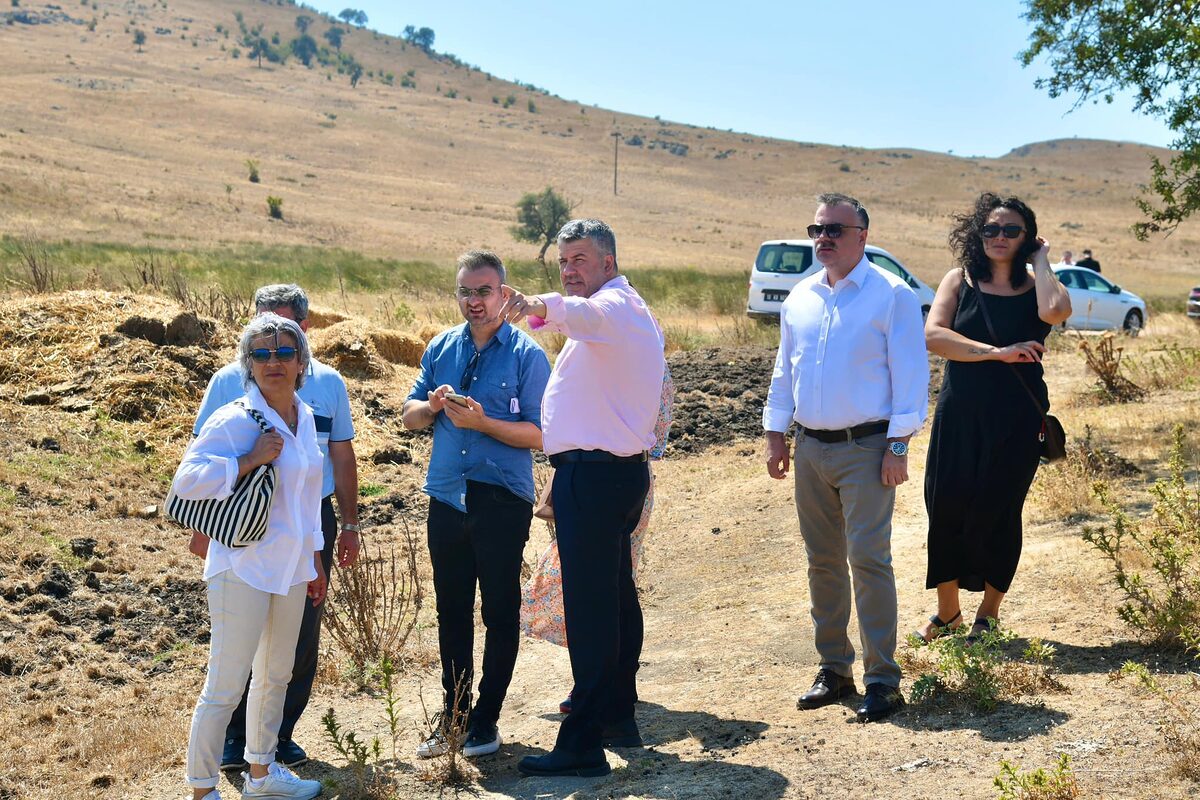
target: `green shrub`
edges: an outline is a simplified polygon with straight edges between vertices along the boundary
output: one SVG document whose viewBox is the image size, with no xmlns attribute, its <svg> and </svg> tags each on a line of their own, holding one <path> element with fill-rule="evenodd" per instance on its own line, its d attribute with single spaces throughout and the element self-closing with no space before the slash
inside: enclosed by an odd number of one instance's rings
<svg viewBox="0 0 1200 800">
<path fill-rule="evenodd" d="M 257 161 L 252 159 L 247 159 L 244 163 L 248 171 L 248 180 L 252 183 L 260 183 L 260 175 Z"/>
<path fill-rule="evenodd" d="M 1175 428 L 1168 463 L 1168 477 L 1157 481 L 1151 488 L 1153 510 L 1150 517 L 1135 522 L 1121 507 L 1108 483 L 1100 480 L 1094 484 L 1094 492 L 1112 519 L 1112 527 L 1086 528 L 1082 537 L 1097 549 L 1110 563 L 1114 581 L 1126 599 L 1117 609 L 1121 620 L 1159 645 L 1180 647 L 1200 655 L 1200 489 L 1188 485 L 1184 455 L 1184 427 L 1180 425 Z"/>
<path fill-rule="evenodd" d="M 919 646 L 900 654 L 904 671 L 921 676 L 913 683 L 910 698 L 915 705 L 942 698 L 964 702 L 979 712 L 989 713 L 994 711 L 1000 700 L 1035 694 L 1043 690 L 1062 691 L 1065 687 L 1054 678 L 1051 667 L 1055 649 L 1036 638 L 1030 640 L 1023 655 L 1023 661 L 1007 660 L 1002 651 L 1003 645 L 1017 638 L 1012 631 L 1001 629 L 993 620 L 991 627 L 982 633 L 977 642 L 967 645 L 968 626 L 964 625 L 926 645 L 915 642 Z"/>
<path fill-rule="evenodd" d="M 529 113 L 537 113 L 537 107 L 534 101 L 531 98 L 528 102 L 528 109 Z"/>
<path fill-rule="evenodd" d="M 268 208 L 269 217 L 276 219 L 283 219 L 282 209 L 283 199 L 275 196 L 268 196 L 266 200 Z"/>
<path fill-rule="evenodd" d="M 1080 790 L 1070 765 L 1070 758 L 1065 754 L 1061 754 L 1053 770 L 1049 773 L 1040 768 L 1031 773 L 1020 774 L 1016 766 L 1006 760 L 1000 762 L 1000 773 L 994 780 L 994 786 L 1000 790 L 999 800 L 1073 800 L 1080 796 Z"/>
</svg>

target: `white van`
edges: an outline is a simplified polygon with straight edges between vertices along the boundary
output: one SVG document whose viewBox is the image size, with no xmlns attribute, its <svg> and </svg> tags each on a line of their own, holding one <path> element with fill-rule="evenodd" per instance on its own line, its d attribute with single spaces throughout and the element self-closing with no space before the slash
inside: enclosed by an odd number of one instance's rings
<svg viewBox="0 0 1200 800">
<path fill-rule="evenodd" d="M 813 241 L 809 239 L 794 240 L 772 240 L 761 243 L 750 277 L 747 315 L 752 318 L 771 320 L 778 320 L 782 304 L 795 284 L 820 268 L 814 257 Z M 908 284 L 917 295 L 924 317 L 933 302 L 935 291 L 912 274 L 891 254 L 879 247 L 866 245 L 866 256 L 873 264 L 898 276 Z"/>
</svg>

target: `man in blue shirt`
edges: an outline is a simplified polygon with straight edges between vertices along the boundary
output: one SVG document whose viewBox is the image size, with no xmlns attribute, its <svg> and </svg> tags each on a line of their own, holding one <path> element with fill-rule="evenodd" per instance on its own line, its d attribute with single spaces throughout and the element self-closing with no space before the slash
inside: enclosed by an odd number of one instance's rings
<svg viewBox="0 0 1200 800">
<path fill-rule="evenodd" d="M 307 378 L 297 394 L 313 411 L 318 441 L 324 460 L 321 512 L 325 545 L 321 556 L 329 576 L 336 541 L 338 566 L 349 567 L 356 561 L 360 548 L 357 501 L 358 477 L 352 441 L 355 435 L 345 381 L 335 370 L 311 358 Z M 289 768 L 307 762 L 306 752 L 292 740 L 293 730 L 309 699 L 316 671 L 321 617 L 324 606 L 306 604 L 291 678 L 286 693 L 283 719 L 279 732 L 276 761 Z M 265 285 L 256 291 L 254 301 L 257 313 L 272 312 L 297 322 L 303 331 L 308 331 L 308 297 L 297 284 Z M 245 395 L 239 364 L 231 363 L 214 374 L 208 385 L 193 431 L 195 436 L 213 411 Z M 246 692 L 227 726 L 221 769 L 244 769 Z M 202 557 L 207 553 L 208 537 L 194 532 L 190 551 Z M 341 517 L 340 537 L 332 500 L 335 494 Z"/>
<path fill-rule="evenodd" d="M 531 337 L 506 323 L 498 314 L 508 295 L 503 264 L 494 253 L 470 250 L 458 259 L 456 297 L 465 322 L 431 340 L 422 358 L 420 373 L 403 407 L 402 420 L 408 430 L 434 426 L 433 448 L 424 491 L 429 495 L 428 538 L 435 588 L 444 697 L 442 723 L 418 749 L 418 757 L 438 756 L 461 743 L 449 741 L 447 724 L 455 708 L 470 717 L 462 749 L 466 757 L 496 753 L 501 743 L 497 722 L 515 664 L 519 640 L 520 572 L 535 500 L 531 449 L 541 449 L 541 401 L 550 373 L 548 358 Z M 471 708 L 475 587 L 478 580 L 486 635 L 478 702 Z"/>
</svg>

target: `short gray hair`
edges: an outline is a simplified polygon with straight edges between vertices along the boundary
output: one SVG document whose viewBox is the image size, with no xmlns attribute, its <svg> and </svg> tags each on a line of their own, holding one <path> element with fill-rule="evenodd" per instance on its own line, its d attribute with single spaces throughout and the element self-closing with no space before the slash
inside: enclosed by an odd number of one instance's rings
<svg viewBox="0 0 1200 800">
<path fill-rule="evenodd" d="M 468 250 L 457 258 L 457 269 L 471 272 L 485 268 L 491 268 L 497 272 L 501 284 L 506 283 L 506 270 L 500 257 L 489 250 Z"/>
<path fill-rule="evenodd" d="M 255 308 L 257 313 L 274 311 L 282 307 L 290 308 L 297 322 L 307 320 L 309 311 L 309 300 L 303 289 L 295 284 L 276 284 L 263 286 L 256 290 L 254 297 Z"/>
<path fill-rule="evenodd" d="M 845 205 L 849 206 L 855 210 L 861 223 L 864 228 L 869 228 L 869 215 L 864 205 L 858 200 L 845 194 L 833 192 L 818 194 L 815 198 L 819 205 Z"/>
<path fill-rule="evenodd" d="M 300 368 L 296 382 L 296 390 L 303 386 L 311 359 L 311 353 L 307 339 L 297 322 L 273 313 L 267 312 L 254 317 L 243 330 L 239 344 L 237 362 L 240 368 L 242 386 L 247 389 L 255 383 L 251 366 L 252 360 L 250 355 L 252 342 L 260 337 L 290 334 L 295 340 Z"/>
<path fill-rule="evenodd" d="M 572 220 L 566 223 L 557 234 L 556 240 L 558 245 L 568 242 L 589 239 L 594 243 L 601 256 L 611 255 L 616 268 L 617 256 L 615 235 L 610 226 L 602 220 L 590 218 Z"/>
</svg>

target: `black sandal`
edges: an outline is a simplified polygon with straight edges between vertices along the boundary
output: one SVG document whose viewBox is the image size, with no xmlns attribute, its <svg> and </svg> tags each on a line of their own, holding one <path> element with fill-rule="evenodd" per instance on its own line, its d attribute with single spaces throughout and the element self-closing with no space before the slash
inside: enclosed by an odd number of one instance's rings
<svg viewBox="0 0 1200 800">
<path fill-rule="evenodd" d="M 957 628 L 953 628 L 949 627 L 962 618 L 961 608 L 949 621 L 942 621 L 938 615 L 933 615 L 928 619 L 933 625 L 928 638 L 922 635 L 919 630 L 914 631 L 915 636 L 923 642 L 927 644 L 940 637 Z"/>
<path fill-rule="evenodd" d="M 981 618 L 977 617 L 965 641 L 965 645 L 969 647 L 977 644 L 985 633 L 993 629 L 992 621 L 994 620 L 996 630 L 999 626 L 999 620 L 995 618 Z"/>
</svg>

